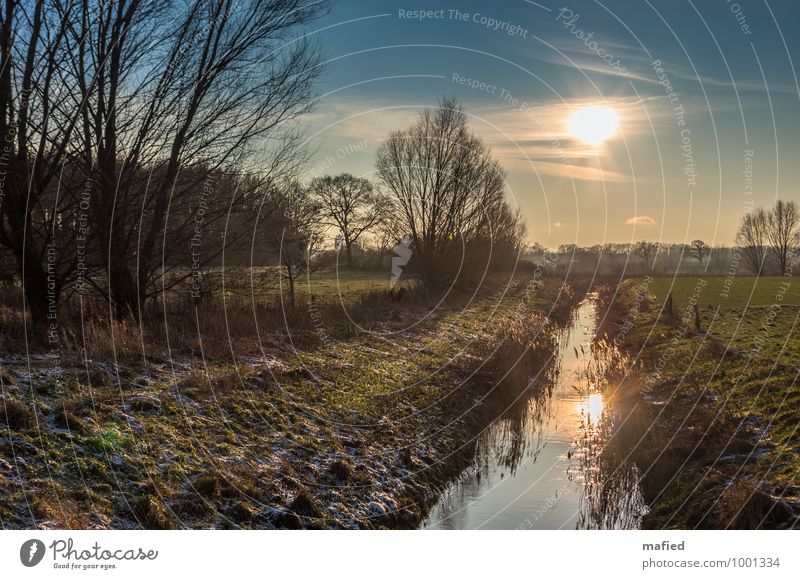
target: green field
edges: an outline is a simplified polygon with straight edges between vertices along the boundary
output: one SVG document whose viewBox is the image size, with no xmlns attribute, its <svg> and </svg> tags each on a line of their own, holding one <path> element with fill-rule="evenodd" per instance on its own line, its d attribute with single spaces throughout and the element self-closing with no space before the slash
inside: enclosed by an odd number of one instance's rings
<svg viewBox="0 0 800 579">
<path fill-rule="evenodd" d="M 338 301 L 350 299 L 355 296 L 376 291 L 389 291 L 391 275 L 389 271 L 380 270 L 350 269 L 343 268 L 335 269 L 331 268 L 313 272 L 303 278 L 298 286 L 298 291 L 307 294 L 313 294 L 319 298 Z M 396 285 L 396 289 L 413 284 L 413 280 L 408 275 L 405 279 L 401 276 Z"/>
<path fill-rule="evenodd" d="M 322 269 L 300 273 L 295 281 L 295 289 L 297 296 L 303 299 L 313 295 L 318 302 L 332 302 L 349 304 L 363 295 L 375 292 L 387 292 L 390 288 L 391 273 L 387 270 L 339 267 Z M 207 267 L 205 280 L 208 288 L 221 291 L 224 283 L 225 295 L 231 297 L 248 297 L 252 293 L 265 302 L 279 301 L 281 290 L 285 295 L 288 291 L 288 281 L 283 275 L 283 269 L 273 266 L 237 266 L 225 268 L 215 267 Z M 401 276 L 394 286 L 397 291 L 402 287 L 410 288 L 417 282 L 409 273 Z M 186 292 L 185 287 L 181 291 Z"/>
<path fill-rule="evenodd" d="M 669 439 L 669 450 L 658 458 L 667 478 L 654 477 L 655 492 L 662 497 L 649 516 L 660 524 L 664 520 L 679 528 L 714 524 L 700 519 L 705 509 L 713 507 L 717 521 L 728 521 L 731 514 L 746 512 L 754 503 L 748 502 L 757 488 L 797 502 L 797 484 L 800 479 L 800 444 L 797 409 L 800 405 L 797 369 L 800 361 L 800 283 L 788 278 L 763 278 L 687 277 L 627 280 L 619 293 L 619 317 L 630 329 L 616 336 L 624 347 L 635 357 L 648 382 L 648 396 L 664 405 L 664 415 L 659 414 L 651 449 Z M 661 315 L 662 307 L 671 292 L 675 319 Z M 692 299 L 697 303 L 703 331 L 696 332 Z M 739 528 L 754 528 L 760 518 L 739 524 Z M 645 287 L 647 299 L 635 290 Z M 734 496 L 738 491 L 745 498 L 743 502 Z"/>
<path fill-rule="evenodd" d="M 671 292 L 676 304 L 686 304 L 701 279 L 705 284 L 698 299 L 701 305 L 726 306 L 732 308 L 740 308 L 746 306 L 769 306 L 779 302 L 785 305 L 800 306 L 800 280 L 794 280 L 790 277 L 763 277 L 759 278 L 749 277 L 730 278 L 720 277 L 683 277 L 679 278 L 655 278 L 650 285 L 650 291 L 662 300 Z M 777 295 L 783 295 L 782 299 L 778 299 Z"/>
<path fill-rule="evenodd" d="M 714 277 L 700 278 L 689 277 L 676 279 L 668 278 L 655 279 L 648 286 L 649 291 L 655 298 L 658 307 L 663 304 L 669 294 L 673 295 L 673 311 L 681 318 L 689 312 L 692 320 L 691 299 L 694 294 L 701 313 L 702 328 L 711 335 L 724 341 L 733 348 L 751 353 L 755 356 L 773 359 L 782 363 L 800 364 L 800 282 L 790 277 L 734 278 Z"/>
</svg>

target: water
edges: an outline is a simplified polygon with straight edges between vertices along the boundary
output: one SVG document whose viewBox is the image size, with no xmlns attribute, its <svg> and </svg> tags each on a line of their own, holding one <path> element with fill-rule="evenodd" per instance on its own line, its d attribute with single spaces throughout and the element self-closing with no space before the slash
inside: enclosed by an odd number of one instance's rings
<svg viewBox="0 0 800 579">
<path fill-rule="evenodd" d="M 605 345 L 593 343 L 596 324 L 596 301 L 591 296 L 581 303 L 560 339 L 557 375 L 550 387 L 544 388 L 494 422 L 478 439 L 475 462 L 460 478 L 446 489 L 424 523 L 426 529 L 526 529 L 637 528 L 646 509 L 638 484 L 639 474 L 626 449 L 637 440 L 642 416 L 635 399 L 617 394 L 621 390 L 602 380 L 610 359 L 619 354 Z"/>
</svg>

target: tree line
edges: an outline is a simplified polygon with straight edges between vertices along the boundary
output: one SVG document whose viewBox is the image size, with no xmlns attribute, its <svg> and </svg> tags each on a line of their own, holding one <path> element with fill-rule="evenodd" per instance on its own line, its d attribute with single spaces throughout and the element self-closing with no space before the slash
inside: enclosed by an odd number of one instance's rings
<svg viewBox="0 0 800 579">
<path fill-rule="evenodd" d="M 309 157 L 296 121 L 314 105 L 314 83 L 323 69 L 322 51 L 305 33 L 307 26 L 329 9 L 327 3 L 296 0 L 204 0 L 149 2 L 142 0 L 7 0 L 0 10 L 0 281 L 22 284 L 24 305 L 38 337 L 48 327 L 57 305 L 77 293 L 105 300 L 115 317 L 141 319 L 146 302 L 177 288 L 200 288 L 204 270 L 232 248 L 271 256 L 294 293 L 294 283 L 324 249 L 329 231 L 336 231 L 347 263 L 353 264 L 353 250 L 367 238 L 380 239 L 387 249 L 407 236 L 414 255 L 407 267 L 430 285 L 478 274 L 472 270 L 512 266 L 524 237 L 524 224 L 504 199 L 504 173 L 486 145 L 469 131 L 461 105 L 449 99 L 422 113 L 414 125 L 391 134 L 377 154 L 378 184 L 352 175 L 324 176 L 303 184 L 302 170 Z"/>
<path fill-rule="evenodd" d="M 736 237 L 736 245 L 732 247 L 719 246 L 711 247 L 699 238 L 689 243 L 659 243 L 651 241 L 641 241 L 630 243 L 609 243 L 583 247 L 572 244 L 561 244 L 552 254 L 551 259 L 563 268 L 578 272 L 603 274 L 620 272 L 673 274 L 678 273 L 700 273 L 708 275 L 789 275 L 800 248 L 800 209 L 794 201 L 778 200 L 772 208 L 757 207 L 746 212 L 741 218 Z M 524 250 L 526 259 L 540 262 L 549 251 L 541 244 L 535 243 Z"/>
</svg>

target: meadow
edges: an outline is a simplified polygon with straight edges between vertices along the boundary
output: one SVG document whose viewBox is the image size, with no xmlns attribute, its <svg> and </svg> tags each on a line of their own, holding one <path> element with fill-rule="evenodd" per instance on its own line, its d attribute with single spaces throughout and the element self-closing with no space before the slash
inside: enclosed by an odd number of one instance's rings
<svg viewBox="0 0 800 579">
<path fill-rule="evenodd" d="M 142 357 L 137 343 L 122 364 L 119 357 L 87 358 L 66 351 L 56 367 L 53 358 L 6 357 L 1 370 L 0 422 L 9 436 L 0 442 L 0 519 L 8 527 L 71 528 L 408 528 L 417 526 L 442 484 L 459 473 L 468 459 L 473 437 L 530 384 L 527 377 L 546 366 L 555 346 L 554 326 L 547 318 L 567 314 L 577 298 L 553 279 L 531 291 L 526 279 L 491 279 L 477 292 L 457 290 L 441 300 L 413 291 L 400 301 L 386 299 L 388 272 L 351 272 L 346 276 L 319 271 L 307 285 L 324 302 L 342 301 L 370 311 L 365 331 L 346 336 L 333 327 L 336 308 L 319 308 L 320 320 L 290 328 L 272 327 L 273 339 L 226 342 L 229 353 L 215 358 L 178 352 Z M 513 363 L 523 380 L 500 379 Z"/>
<path fill-rule="evenodd" d="M 729 347 L 749 354 L 755 357 L 768 358 L 783 364 L 800 364 L 800 283 L 788 277 L 740 277 L 736 278 L 714 277 L 658 278 L 649 283 L 649 291 L 654 295 L 658 305 L 664 304 L 669 294 L 673 296 L 673 310 L 677 316 L 684 317 L 691 306 L 693 295 L 699 308 L 703 330 Z M 694 313 L 690 312 L 689 316 L 693 320 Z"/>
<path fill-rule="evenodd" d="M 628 320 L 624 330 L 617 330 L 616 342 L 633 357 L 651 413 L 652 427 L 638 449 L 637 463 L 645 474 L 641 486 L 653 506 L 645 525 L 652 527 L 693 528 L 752 528 L 779 525 L 793 517 L 789 505 L 797 504 L 800 475 L 800 437 L 797 430 L 800 393 L 797 382 L 800 347 L 797 328 L 800 294 L 790 278 L 685 278 L 632 279 L 624 281 L 614 301 L 617 321 Z M 672 294 L 674 317 L 666 316 L 668 295 Z M 695 325 L 693 303 L 697 304 L 701 322 L 700 332 Z"/>
<path fill-rule="evenodd" d="M 248 350 L 254 347 L 259 339 L 281 342 L 290 334 L 302 343 L 319 340 L 320 318 L 324 318 L 325 332 L 333 337 L 349 337 L 355 324 L 387 323 L 398 303 L 397 293 L 403 289 L 402 302 L 418 303 L 417 280 L 410 276 L 402 277 L 394 284 L 394 293 L 390 293 L 391 274 L 388 270 L 339 267 L 318 268 L 304 273 L 295 282 L 295 308 L 291 304 L 287 282 L 277 266 L 218 266 L 205 268 L 200 283 L 201 291 L 198 297 L 192 297 L 192 277 L 186 278 L 186 272 L 174 272 L 170 290 L 146 304 L 140 324 L 109 319 L 109 303 L 96 295 L 71 294 L 58 308 L 60 346 L 67 354 L 82 350 L 89 358 L 108 359 L 119 357 L 123 363 L 138 360 L 145 354 L 159 357 L 168 349 L 179 355 L 194 355 L 202 347 L 207 355 L 229 357 L 231 341 Z M 25 319 L 30 326 L 30 317 L 21 309 L 22 291 L 20 285 L 5 286 L 0 296 L 0 347 L 6 354 L 49 353 L 52 347 L 26 339 Z"/>
</svg>

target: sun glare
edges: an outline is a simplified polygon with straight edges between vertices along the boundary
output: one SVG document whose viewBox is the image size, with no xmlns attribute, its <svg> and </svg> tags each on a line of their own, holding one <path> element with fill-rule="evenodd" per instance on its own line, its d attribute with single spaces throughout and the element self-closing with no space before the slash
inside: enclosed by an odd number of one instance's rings
<svg viewBox="0 0 800 579">
<path fill-rule="evenodd" d="M 602 416 L 604 408 L 604 401 L 602 395 L 598 393 L 593 393 L 579 404 L 579 408 L 587 417 L 590 423 L 597 424 Z"/>
<path fill-rule="evenodd" d="M 568 127 L 570 134 L 584 142 L 593 145 L 598 145 L 610 138 L 617 132 L 619 121 L 617 114 L 613 109 L 605 106 L 596 105 L 582 108 L 575 112 L 570 119 Z"/>
</svg>

